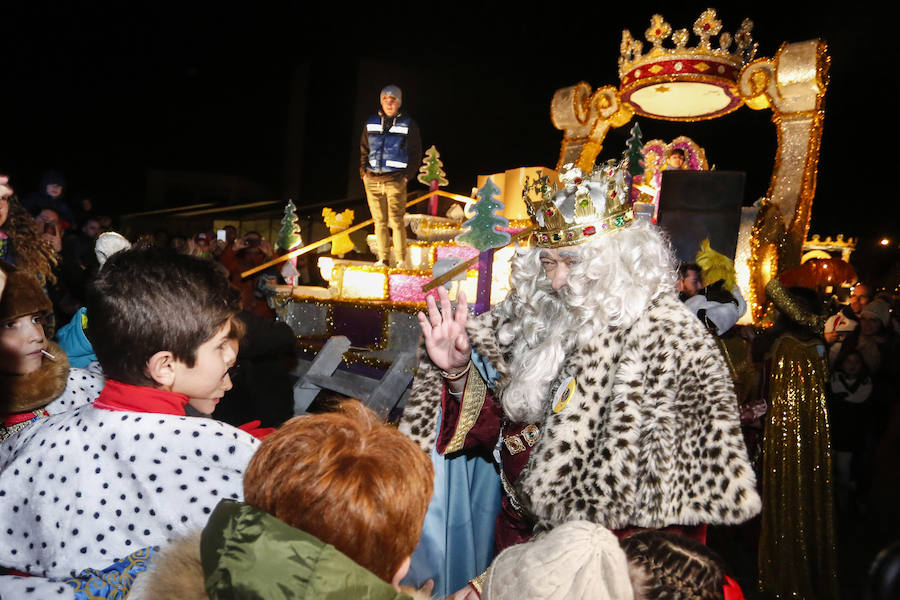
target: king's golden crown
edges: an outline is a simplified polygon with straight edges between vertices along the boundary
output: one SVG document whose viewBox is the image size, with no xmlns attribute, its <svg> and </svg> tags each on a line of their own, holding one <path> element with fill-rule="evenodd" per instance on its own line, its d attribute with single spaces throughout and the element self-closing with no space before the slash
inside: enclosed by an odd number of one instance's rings
<svg viewBox="0 0 900 600">
<path fill-rule="evenodd" d="M 753 59 L 758 45 L 752 40 L 751 32 L 753 25 L 752 20 L 744 19 L 734 38 L 729 32 L 722 32 L 722 22 L 717 18 L 716 11 L 710 8 L 704 11 L 694 23 L 692 31 L 699 39 L 699 43 L 692 47 L 687 46 L 689 35 L 688 29 L 679 29 L 673 33 L 671 25 L 659 14 L 652 15 L 650 26 L 645 32 L 645 39 L 653 45 L 643 54 L 643 42 L 633 38 L 629 30 L 623 30 L 620 48 L 619 74 L 624 87 L 633 79 L 656 75 L 666 69 L 661 61 L 682 59 L 689 61 L 700 74 L 717 71 L 722 67 L 738 68 Z M 718 47 L 714 48 L 709 38 L 718 35 Z M 663 43 L 671 37 L 674 47 L 664 47 Z M 687 65 L 682 61 L 680 72 Z M 732 52 L 732 43 L 736 46 Z"/>
<path fill-rule="evenodd" d="M 523 196 L 534 227 L 532 238 L 537 247 L 553 248 L 576 245 L 594 239 L 598 235 L 618 230 L 631 224 L 634 219 L 626 161 L 618 162 L 612 160 L 603 165 L 594 167 L 593 171 L 586 175 L 572 164 L 564 165 L 560 180 L 563 186 L 549 185 L 549 178 L 540 174 L 533 180 L 526 178 Z"/>
</svg>

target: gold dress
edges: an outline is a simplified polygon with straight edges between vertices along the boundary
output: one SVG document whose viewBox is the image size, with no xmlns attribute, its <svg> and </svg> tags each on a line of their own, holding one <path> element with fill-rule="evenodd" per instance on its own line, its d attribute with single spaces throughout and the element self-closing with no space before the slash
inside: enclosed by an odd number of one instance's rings
<svg viewBox="0 0 900 600">
<path fill-rule="evenodd" d="M 825 391 L 828 383 L 828 371 L 823 342 L 816 337 L 805 339 L 785 333 L 776 340 L 770 351 L 769 406 L 764 433 L 762 486 L 763 504 L 758 560 L 760 588 L 781 598 L 795 598 L 803 600 L 830 600 L 838 597 L 830 437 Z M 818 320 L 804 322 L 815 332 L 820 332 Z"/>
</svg>

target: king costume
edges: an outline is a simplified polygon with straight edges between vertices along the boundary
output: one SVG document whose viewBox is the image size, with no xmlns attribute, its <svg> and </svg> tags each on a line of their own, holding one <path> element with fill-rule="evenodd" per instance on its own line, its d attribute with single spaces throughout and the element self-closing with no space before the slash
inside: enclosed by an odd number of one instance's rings
<svg viewBox="0 0 900 600">
<path fill-rule="evenodd" d="M 490 312 L 467 320 L 466 329 L 473 353 L 465 389 L 460 400 L 449 392 L 446 377 L 424 352 L 400 428 L 428 451 L 436 445 L 437 451 L 448 456 L 480 449 L 492 453 L 499 465 L 503 495 L 495 526 L 494 553 L 571 520 L 585 520 L 606 526 L 621 536 L 636 528 L 672 528 L 703 539 L 706 524 L 739 524 L 758 514 L 761 503 L 739 425 L 738 407 L 728 370 L 711 334 L 677 297 L 673 281 L 662 277 L 641 308 L 632 301 L 633 320 L 614 326 L 589 325 L 594 335 L 569 346 L 543 400 L 541 417 L 529 422 L 516 422 L 505 407 L 509 382 L 524 375 L 510 368 L 523 342 L 501 333 L 520 318 L 518 288 Z M 587 242 L 595 249 L 630 226 L 637 236 L 653 238 L 659 247 L 668 247 L 660 231 L 648 223 L 636 223 L 621 176 L 622 166 L 609 166 L 588 176 L 563 174 L 564 189 L 528 205 L 535 224 L 534 243 L 541 248 L 568 248 Z M 587 201 L 592 199 L 596 213 L 586 214 Z M 675 271 L 660 265 L 660 272 Z"/>
<path fill-rule="evenodd" d="M 401 428 L 428 450 L 435 442 L 440 453 L 447 454 L 480 447 L 492 450 L 499 444 L 504 495 L 495 538 L 495 552 L 530 538 L 534 527 L 549 528 L 571 520 L 588 520 L 615 529 L 742 523 L 759 512 L 760 501 L 740 431 L 732 381 L 711 336 L 674 293 L 657 298 L 647 310 L 646 317 L 626 330 L 611 331 L 567 357 L 562 370 L 574 380 L 574 391 L 567 400 L 548 398 L 543 423 L 511 423 L 479 370 L 471 371 L 462 402 L 455 401 L 442 384 L 440 370 L 426 360 L 420 365 Z M 493 334 L 502 325 L 490 312 L 470 320 L 468 329 L 479 363 L 487 362 L 501 373 L 507 368 L 508 348 L 501 345 Z M 440 430 L 434 429 L 439 406 L 443 414 Z"/>
</svg>

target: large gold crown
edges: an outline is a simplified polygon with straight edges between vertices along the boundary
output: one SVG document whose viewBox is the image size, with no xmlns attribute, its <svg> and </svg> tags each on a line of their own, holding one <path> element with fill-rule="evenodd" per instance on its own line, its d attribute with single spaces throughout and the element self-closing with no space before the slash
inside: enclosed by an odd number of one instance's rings
<svg viewBox="0 0 900 600">
<path fill-rule="evenodd" d="M 554 248 L 580 244 L 595 238 L 599 235 L 619 230 L 631 224 L 635 218 L 631 200 L 627 162 L 611 160 L 604 165 L 596 166 L 588 176 L 572 164 L 565 164 L 560 178 L 562 188 L 549 184 L 549 178 L 540 174 L 533 180 L 526 178 L 522 194 L 534 227 L 532 238 L 537 247 Z"/>
<path fill-rule="evenodd" d="M 689 33 L 687 29 L 673 30 L 659 13 L 652 16 L 650 26 L 645 32 L 645 39 L 653 45 L 647 52 L 643 53 L 643 42 L 633 38 L 629 30 L 623 30 L 619 59 L 620 97 L 633 106 L 638 113 L 650 117 L 689 121 L 719 117 L 736 109 L 743 103 L 736 84 L 742 66 L 752 60 L 758 46 L 751 37 L 752 21 L 746 18 L 733 38 L 729 32 L 722 32 L 722 22 L 717 18 L 716 11 L 710 8 L 704 11 L 694 23 L 692 31 L 700 40 L 696 46 L 688 47 Z M 718 48 L 713 47 L 710 38 L 718 34 Z M 675 47 L 664 47 L 663 43 L 670 38 Z"/>
</svg>

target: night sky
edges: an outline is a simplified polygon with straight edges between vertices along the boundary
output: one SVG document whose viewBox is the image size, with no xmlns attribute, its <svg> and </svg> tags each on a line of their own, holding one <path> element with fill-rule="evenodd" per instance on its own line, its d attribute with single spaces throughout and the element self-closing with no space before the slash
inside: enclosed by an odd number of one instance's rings
<svg viewBox="0 0 900 600">
<path fill-rule="evenodd" d="M 9 173 L 20 195 L 33 189 L 42 170 L 54 167 L 67 175 L 72 193 L 90 196 L 109 213 L 142 209 L 147 169 L 199 171 L 244 177 L 271 190 L 275 199 L 285 199 L 285 161 L 292 86 L 298 69 L 307 74 L 303 99 L 300 204 L 317 204 L 362 192 L 353 177 L 362 122 L 356 113 L 375 108 L 379 86 L 393 82 L 404 88 L 404 108 L 421 124 L 424 146 L 437 145 L 454 191 L 469 193 L 477 175 L 534 165 L 556 166 L 562 134 L 550 123 L 550 101 L 555 90 L 584 80 L 594 88 L 618 84 L 617 61 L 622 28 L 641 38 L 653 12 L 661 12 L 674 29 L 689 27 L 708 3 L 627 3 L 627 8 L 553 3 L 541 11 L 497 3 L 468 10 L 458 3 L 374 6 L 365 15 L 346 6 L 326 9 L 282 3 L 176 5 L 18 2 L 3 8 L 3 118 L 0 171 Z M 888 213 L 892 165 L 880 162 L 893 135 L 893 113 L 878 114 L 871 102 L 882 93 L 874 70 L 888 58 L 890 38 L 876 27 L 897 22 L 889 15 L 848 13 L 846 4 L 761 2 L 716 7 L 726 30 L 734 33 L 744 16 L 752 19 L 760 57 L 773 57 L 780 43 L 820 38 L 828 42 L 832 63 L 811 233 L 873 237 L 897 233 L 897 219 Z M 747 171 L 746 205 L 766 192 L 777 143 L 770 111 L 753 111 L 745 107 L 725 118 L 693 124 L 638 119 L 646 139 L 688 135 L 705 148 L 708 160 L 719 169 Z M 620 155 L 629 126 L 609 132 L 600 159 Z"/>
</svg>

